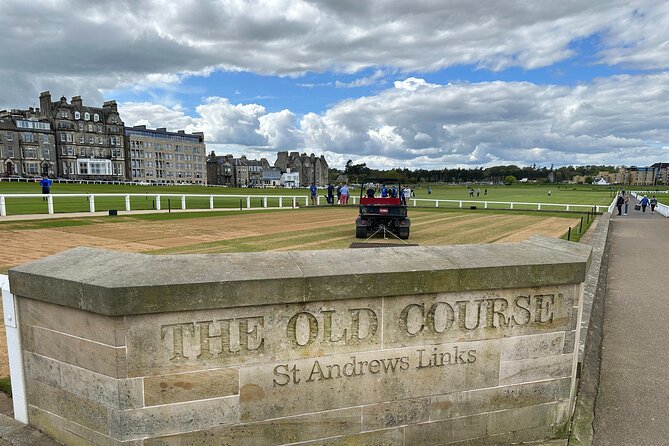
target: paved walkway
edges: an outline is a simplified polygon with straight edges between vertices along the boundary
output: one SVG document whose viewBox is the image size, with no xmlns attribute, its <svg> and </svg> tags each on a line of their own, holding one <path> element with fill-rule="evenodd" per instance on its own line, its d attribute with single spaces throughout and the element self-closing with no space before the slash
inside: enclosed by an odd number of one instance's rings
<svg viewBox="0 0 669 446">
<path fill-rule="evenodd" d="M 617 216 L 617 211 L 612 218 L 609 239 L 611 243 L 605 306 L 600 384 L 595 406 L 594 446 L 641 445 L 646 446 L 669 445 L 669 292 L 669 219 L 649 212 L 634 211 L 631 202 L 628 216 Z"/>
</svg>

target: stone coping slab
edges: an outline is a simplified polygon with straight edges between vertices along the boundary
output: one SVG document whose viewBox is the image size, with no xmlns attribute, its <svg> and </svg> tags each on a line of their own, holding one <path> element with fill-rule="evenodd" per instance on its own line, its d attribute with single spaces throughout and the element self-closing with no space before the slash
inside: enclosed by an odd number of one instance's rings
<svg viewBox="0 0 669 446">
<path fill-rule="evenodd" d="M 444 292 L 530 287 L 583 282 L 589 265 L 591 247 L 554 238 L 535 236 L 521 243 L 505 244 L 355 249 L 198 255 L 178 255 L 158 256 L 80 247 L 9 270 L 10 286 L 14 294 L 109 316 L 121 316 L 178 311 L 286 303 L 306 302 Z"/>
</svg>

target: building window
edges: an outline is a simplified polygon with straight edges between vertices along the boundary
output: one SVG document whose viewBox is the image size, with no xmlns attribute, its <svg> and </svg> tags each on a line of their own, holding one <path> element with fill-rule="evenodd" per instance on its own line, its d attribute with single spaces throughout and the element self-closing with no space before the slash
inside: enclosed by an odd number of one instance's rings
<svg viewBox="0 0 669 446">
<path fill-rule="evenodd" d="M 8 131 L 5 132 L 5 137 L 6 141 L 13 141 L 13 136 L 12 132 Z"/>
<path fill-rule="evenodd" d="M 66 142 L 66 134 L 61 132 L 60 137 L 61 142 Z"/>
<path fill-rule="evenodd" d="M 93 115 L 93 118 L 94 122 L 98 122 L 99 120 L 99 116 L 97 113 Z"/>
<path fill-rule="evenodd" d="M 50 160 L 50 149 L 46 148 L 43 148 L 42 151 L 42 158 L 46 160 Z"/>
<path fill-rule="evenodd" d="M 45 144 L 49 144 L 49 135 L 47 134 L 43 134 L 42 137 L 42 142 Z"/>
<path fill-rule="evenodd" d="M 86 112 L 84 114 L 84 120 L 89 121 L 90 119 L 90 113 Z"/>
<path fill-rule="evenodd" d="M 5 155 L 7 158 L 14 157 L 14 148 L 12 147 L 5 147 L 4 151 Z"/>
<path fill-rule="evenodd" d="M 22 132 L 20 135 L 22 141 L 30 143 L 35 142 L 33 133 L 26 132 Z"/>
<path fill-rule="evenodd" d="M 94 130 L 94 125 L 89 123 L 88 126 L 88 130 L 89 132 L 93 132 Z"/>
<path fill-rule="evenodd" d="M 78 127 L 79 131 L 83 131 L 84 130 L 84 126 L 83 122 L 79 122 L 78 125 Z"/>
<path fill-rule="evenodd" d="M 25 163 L 26 171 L 27 174 L 32 175 L 37 175 L 38 173 L 38 164 L 36 163 Z"/>
<path fill-rule="evenodd" d="M 81 115 L 79 111 L 75 111 L 74 116 L 75 116 L 75 120 L 77 120 L 81 119 Z M 80 125 L 81 127 L 81 124 Z"/>
<path fill-rule="evenodd" d="M 61 111 L 60 116 L 62 117 L 60 118 L 68 119 L 69 117 L 69 113 L 66 111 Z"/>
<path fill-rule="evenodd" d="M 85 137 L 84 135 L 80 135 L 79 139 L 79 143 L 82 144 L 86 143 L 85 142 Z"/>
</svg>

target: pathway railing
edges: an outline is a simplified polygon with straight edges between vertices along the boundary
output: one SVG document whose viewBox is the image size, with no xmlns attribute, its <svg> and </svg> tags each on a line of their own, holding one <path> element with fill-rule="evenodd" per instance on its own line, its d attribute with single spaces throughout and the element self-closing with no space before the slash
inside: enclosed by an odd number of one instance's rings
<svg viewBox="0 0 669 446">
<path fill-rule="evenodd" d="M 609 207 L 605 205 L 579 204 L 554 203 L 518 202 L 489 201 L 471 200 L 430 199 L 425 199 L 411 198 L 413 206 L 417 206 L 417 202 L 426 202 L 433 203 L 435 207 L 440 207 L 440 203 L 457 203 L 459 208 L 463 208 L 469 206 L 483 206 L 484 209 L 489 209 L 493 205 L 500 205 L 504 209 L 517 209 L 522 207 L 539 210 L 563 210 L 567 211 L 576 210 L 587 210 L 595 208 L 598 213 L 605 210 Z M 494 208 L 499 209 L 499 207 Z"/>
</svg>

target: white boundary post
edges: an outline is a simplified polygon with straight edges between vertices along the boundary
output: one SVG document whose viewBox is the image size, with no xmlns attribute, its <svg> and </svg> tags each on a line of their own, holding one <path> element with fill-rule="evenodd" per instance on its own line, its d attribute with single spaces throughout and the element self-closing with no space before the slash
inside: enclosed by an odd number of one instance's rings
<svg viewBox="0 0 669 446">
<path fill-rule="evenodd" d="M 125 209 L 126 211 L 130 211 L 131 210 L 130 199 L 130 195 L 126 194 L 125 197 Z"/>
<path fill-rule="evenodd" d="M 47 200 L 48 214 L 54 214 L 53 199 L 53 197 L 50 193 L 47 197 Z"/>
<path fill-rule="evenodd" d="M 279 196 L 279 208 L 282 208 L 283 206 L 283 197 L 281 196 Z"/>
<path fill-rule="evenodd" d="M 268 207 L 268 198 L 269 197 L 265 196 L 263 198 L 263 207 L 266 208 Z"/>
<path fill-rule="evenodd" d="M 89 194 L 89 211 L 92 213 L 96 212 L 95 211 L 95 197 L 92 193 L 90 196 Z"/>
<path fill-rule="evenodd" d="M 15 419 L 25 424 L 28 424 L 28 407 L 26 398 L 25 381 L 22 355 L 21 338 L 19 330 L 18 317 L 16 310 L 16 298 L 10 293 L 9 286 L 8 276 L 4 275 L 0 275 L 0 285 L 2 296 L 8 355 L 12 393 L 13 406 Z"/>
<path fill-rule="evenodd" d="M 209 206 L 210 209 L 214 209 L 214 196 L 212 195 L 210 195 Z"/>
<path fill-rule="evenodd" d="M 156 210 L 161 210 L 161 197 L 160 195 L 156 195 L 155 197 L 156 201 Z"/>
<path fill-rule="evenodd" d="M 181 197 L 181 209 L 184 210 L 186 209 L 186 197 L 187 196 L 183 195 Z"/>
<path fill-rule="evenodd" d="M 4 195 L 0 195 L 0 216 L 6 216 L 6 204 Z"/>
<path fill-rule="evenodd" d="M 247 209 L 250 209 L 251 207 L 251 197 L 249 196 L 246 197 L 247 205 Z"/>
</svg>

